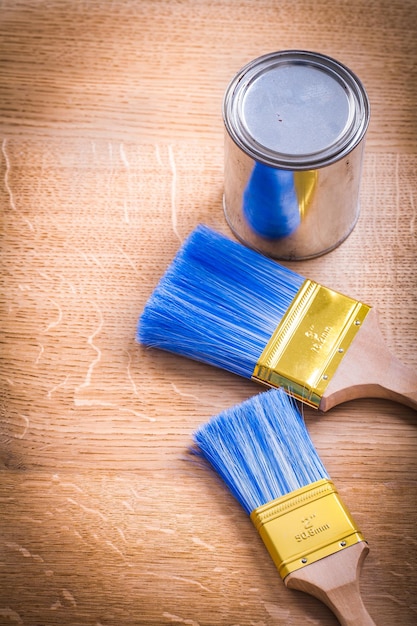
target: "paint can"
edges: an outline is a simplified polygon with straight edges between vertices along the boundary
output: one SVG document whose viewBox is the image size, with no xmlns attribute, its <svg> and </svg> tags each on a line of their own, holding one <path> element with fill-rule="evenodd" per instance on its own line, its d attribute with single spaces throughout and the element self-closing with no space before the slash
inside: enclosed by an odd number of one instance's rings
<svg viewBox="0 0 417 626">
<path fill-rule="evenodd" d="M 328 56 L 308 51 L 290 50 L 263 55 L 244 66 L 229 83 L 223 102 L 223 117 L 225 126 L 224 213 L 231 230 L 245 244 L 271 257 L 286 260 L 298 260 L 316 257 L 332 250 L 349 236 L 359 217 L 359 197 L 365 139 L 370 113 L 369 100 L 362 83 L 350 69 Z"/>
</svg>

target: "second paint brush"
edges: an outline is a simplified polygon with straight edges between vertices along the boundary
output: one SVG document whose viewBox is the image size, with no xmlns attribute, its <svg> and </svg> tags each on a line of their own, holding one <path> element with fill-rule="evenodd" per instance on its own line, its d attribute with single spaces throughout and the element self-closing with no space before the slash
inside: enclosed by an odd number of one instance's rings
<svg viewBox="0 0 417 626">
<path fill-rule="evenodd" d="M 330 479 L 310 438 L 302 418 L 293 401 L 280 389 L 260 394 L 216 416 L 195 433 L 194 439 L 200 451 L 221 477 L 252 520 L 287 587 L 303 591 L 320 599 L 333 611 L 343 626 L 375 626 L 362 601 L 359 589 L 359 575 L 362 564 L 368 552 L 368 546 Z"/>
</svg>

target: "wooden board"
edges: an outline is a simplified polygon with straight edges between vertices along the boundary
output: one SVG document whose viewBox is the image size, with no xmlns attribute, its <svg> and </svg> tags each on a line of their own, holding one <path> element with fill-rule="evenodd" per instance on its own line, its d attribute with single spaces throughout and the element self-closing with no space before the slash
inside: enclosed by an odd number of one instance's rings
<svg viewBox="0 0 417 626">
<path fill-rule="evenodd" d="M 277 626 L 338 623 L 318 600 L 285 588 L 249 519 L 215 476 L 188 453 L 193 430 L 212 415 L 260 391 L 259 386 L 207 366 L 139 346 L 134 339 L 137 320 L 145 302 L 185 236 L 201 221 L 229 235 L 222 211 L 223 150 L 221 99 L 228 80 L 248 60 L 274 49 L 307 48 L 333 55 L 356 71 L 366 85 L 372 105 L 372 119 L 367 140 L 359 222 L 350 237 L 336 250 L 315 260 L 290 265 L 300 273 L 377 307 L 386 343 L 404 363 L 417 367 L 416 188 L 416 9 L 413 1 L 216 1 L 101 2 L 30 0 L 0 3 L 1 62 L 0 67 L 0 199 L 2 215 L 0 485 L 0 625 L 167 626 Z M 306 408 L 305 417 L 319 454 L 371 547 L 361 576 L 364 602 L 378 625 L 412 626 L 416 620 L 417 412 L 390 402 L 363 400 L 344 404 L 323 415 Z"/>
</svg>

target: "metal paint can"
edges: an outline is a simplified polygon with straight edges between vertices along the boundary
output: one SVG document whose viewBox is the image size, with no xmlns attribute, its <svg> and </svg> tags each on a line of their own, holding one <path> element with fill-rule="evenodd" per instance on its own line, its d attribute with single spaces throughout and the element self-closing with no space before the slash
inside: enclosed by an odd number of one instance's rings
<svg viewBox="0 0 417 626">
<path fill-rule="evenodd" d="M 271 53 L 258 58 L 244 66 L 230 82 L 223 100 L 223 116 L 225 127 L 224 211 L 227 222 L 234 233 L 243 243 L 271 257 L 286 260 L 308 259 L 328 252 L 343 242 L 353 229 L 359 216 L 359 197 L 365 136 L 369 121 L 370 109 L 368 97 L 362 83 L 349 68 L 328 56 L 308 51 L 289 50 Z"/>
</svg>

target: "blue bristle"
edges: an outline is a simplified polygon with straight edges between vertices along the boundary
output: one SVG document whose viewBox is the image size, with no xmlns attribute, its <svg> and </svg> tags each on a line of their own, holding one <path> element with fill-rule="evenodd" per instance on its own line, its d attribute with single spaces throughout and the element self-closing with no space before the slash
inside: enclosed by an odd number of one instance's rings
<svg viewBox="0 0 417 626">
<path fill-rule="evenodd" d="M 244 402 L 221 413 L 199 428 L 194 435 L 194 439 L 203 456 L 207 459 L 229 488 L 235 497 L 249 514 L 256 508 L 273 500 L 319 480 L 329 477 L 311 440 L 303 419 L 296 406 L 295 401 L 280 388 L 259 394 Z"/>
<path fill-rule="evenodd" d="M 231 371 L 246 378 L 250 378 L 260 355 L 305 279 L 299 275 L 270 259 L 229 239 L 205 226 L 198 226 L 183 245 L 147 303 L 139 321 L 137 333 L 138 341 L 148 346 L 160 348 Z"/>
</svg>

